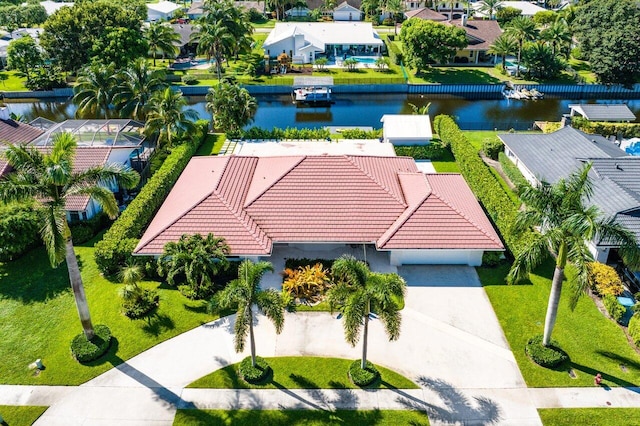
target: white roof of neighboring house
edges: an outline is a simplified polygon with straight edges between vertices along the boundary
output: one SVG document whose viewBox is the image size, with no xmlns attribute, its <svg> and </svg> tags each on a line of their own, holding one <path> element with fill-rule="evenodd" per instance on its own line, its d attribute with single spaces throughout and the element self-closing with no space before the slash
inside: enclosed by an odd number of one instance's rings
<svg viewBox="0 0 640 426">
<path fill-rule="evenodd" d="M 44 7 L 47 14 L 47 15 L 51 15 L 61 8 L 64 7 L 73 7 L 75 3 L 71 2 L 57 2 L 49 0 L 44 1 L 40 2 L 40 5 Z M 28 3 L 23 3 L 24 6 Z"/>
<path fill-rule="evenodd" d="M 41 28 L 23 28 L 13 31 L 11 34 L 7 33 L 0 38 L 0 57 L 6 57 L 7 53 L 7 47 L 13 40 L 18 39 L 24 36 L 29 35 L 34 39 L 36 43 L 39 43 L 39 36 L 42 31 Z"/>
<path fill-rule="evenodd" d="M 383 43 L 376 32 L 373 28 L 371 23 L 365 22 L 353 22 L 309 23 L 305 22 L 297 23 L 282 23 L 278 22 L 270 33 L 262 46 L 266 48 L 274 44 L 293 36 L 302 34 L 307 42 L 323 51 L 326 44 L 347 44 L 364 45 L 382 45 Z"/>
<path fill-rule="evenodd" d="M 336 11 L 347 11 L 356 12 L 360 13 L 360 10 L 350 5 L 345 1 L 344 1 L 334 9 L 334 13 Z"/>
<path fill-rule="evenodd" d="M 181 8 L 181 6 L 177 4 L 170 1 L 161 1 L 157 3 L 147 3 L 147 8 L 158 12 L 165 13 L 170 13 Z"/>
<path fill-rule="evenodd" d="M 421 139 L 419 138 L 430 139 L 432 136 L 432 130 L 429 115 L 415 115 L 387 114 L 382 116 L 381 121 L 383 124 L 385 135 L 388 139 Z"/>
<path fill-rule="evenodd" d="M 521 10 L 523 16 L 528 16 L 530 17 L 541 11 L 547 10 L 535 4 L 531 3 L 527 1 L 503 1 L 500 3 L 502 8 L 509 7 L 515 8 Z M 474 15 L 476 17 L 487 17 L 487 15 L 479 10 L 482 6 L 483 2 L 477 2 L 472 4 L 472 6 L 475 10 Z"/>
</svg>

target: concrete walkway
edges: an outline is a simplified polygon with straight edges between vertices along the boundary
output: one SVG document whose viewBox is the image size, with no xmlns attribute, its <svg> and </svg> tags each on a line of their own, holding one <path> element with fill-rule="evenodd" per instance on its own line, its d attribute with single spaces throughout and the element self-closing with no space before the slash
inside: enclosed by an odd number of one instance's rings
<svg viewBox="0 0 640 426">
<path fill-rule="evenodd" d="M 226 365 L 237 362 L 248 354 L 235 354 L 232 343 L 233 317 L 224 318 L 202 326 L 164 342 L 78 387 L 50 386 L 0 386 L 0 405 L 50 405 L 36 425 L 171 425 L 177 408 L 332 409 L 336 408 L 369 409 L 419 409 L 427 412 L 432 424 L 476 424 L 541 425 L 536 408 L 575 406 L 640 406 L 640 392 L 636 389 L 527 389 L 486 295 L 479 283 L 474 268 L 456 267 L 402 267 L 399 271 L 409 282 L 400 340 L 388 343 L 380 324 L 374 321 L 370 327 L 369 358 L 374 363 L 394 369 L 415 381 L 422 388 L 413 390 L 240 390 L 184 389 L 189 383 Z M 287 314 L 283 334 L 276 335 L 272 325 L 261 316 L 256 319 L 257 353 L 262 356 L 317 355 L 356 359 L 360 356 L 361 347 L 352 348 L 344 342 L 342 324 L 328 313 Z"/>
</svg>

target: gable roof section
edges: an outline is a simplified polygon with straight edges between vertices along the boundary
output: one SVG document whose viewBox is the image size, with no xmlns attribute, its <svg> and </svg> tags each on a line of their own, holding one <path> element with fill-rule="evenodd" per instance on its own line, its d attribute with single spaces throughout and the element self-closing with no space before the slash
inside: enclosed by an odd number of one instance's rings
<svg viewBox="0 0 640 426">
<path fill-rule="evenodd" d="M 346 11 L 353 12 L 359 12 L 361 11 L 357 8 L 352 6 L 346 1 L 344 1 L 338 5 L 334 10 L 334 12 L 348 12 Z"/>
<path fill-rule="evenodd" d="M 169 1 L 161 1 L 157 3 L 147 3 L 146 5 L 148 9 L 156 11 L 162 13 L 170 13 L 177 10 L 181 8 L 181 6 L 173 2 Z"/>
<path fill-rule="evenodd" d="M 466 26 L 462 24 L 462 20 L 452 20 L 448 24 L 461 28 L 465 30 L 469 43 L 466 49 L 473 50 L 484 50 L 489 48 L 502 33 L 499 25 L 496 20 L 467 20 Z"/>
<path fill-rule="evenodd" d="M 269 34 L 263 44 L 265 49 L 272 45 L 295 35 L 302 34 L 307 42 L 321 49 L 327 44 L 343 44 L 382 45 L 383 43 L 371 23 L 365 22 L 332 22 L 326 23 L 316 22 L 312 23 L 306 22 L 277 22 L 275 26 Z"/>
<path fill-rule="evenodd" d="M 414 17 L 421 19 L 434 21 L 438 22 L 447 21 L 448 17 L 444 15 L 439 13 L 436 11 L 429 8 L 425 7 L 413 10 L 404 12 L 407 19 Z"/>
<path fill-rule="evenodd" d="M 631 111 L 627 105 L 623 104 L 570 104 L 569 108 L 589 120 L 598 121 L 634 121 L 636 118 L 635 114 Z"/>
<path fill-rule="evenodd" d="M 533 174 L 539 179 L 548 182 L 555 182 L 577 168 L 577 160 L 587 158 L 614 158 L 623 157 L 627 154 L 605 138 L 597 135 L 588 135 L 570 127 L 565 127 L 555 132 L 547 134 L 503 134 L 497 135 L 504 143 Z"/>
</svg>

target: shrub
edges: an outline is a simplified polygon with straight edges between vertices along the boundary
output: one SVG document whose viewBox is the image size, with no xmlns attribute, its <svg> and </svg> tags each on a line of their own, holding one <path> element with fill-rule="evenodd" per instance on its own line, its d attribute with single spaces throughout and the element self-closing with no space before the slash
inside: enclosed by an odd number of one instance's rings
<svg viewBox="0 0 640 426">
<path fill-rule="evenodd" d="M 257 127 L 253 127 L 244 132 L 244 138 L 249 139 L 326 139 L 330 137 L 330 133 L 328 129 L 324 128 L 289 128 L 283 129 L 275 127 L 271 129 L 264 129 Z"/>
<path fill-rule="evenodd" d="M 630 320 L 628 328 L 628 332 L 633 341 L 636 346 L 640 347 L 640 314 L 634 314 Z"/>
<path fill-rule="evenodd" d="M 606 137 L 611 136 L 616 136 L 620 135 L 625 138 L 640 137 L 640 123 L 621 123 L 599 122 L 589 121 L 583 117 L 575 116 L 571 120 L 571 126 L 586 133 L 602 135 Z"/>
<path fill-rule="evenodd" d="M 40 243 L 39 231 L 40 227 L 38 213 L 34 208 L 32 203 L 12 203 L 0 206 L 0 261 L 7 261 L 15 259 L 19 257 L 31 248 L 34 247 Z"/>
<path fill-rule="evenodd" d="M 198 78 L 194 75 L 187 74 L 187 75 L 182 76 L 182 82 L 187 85 L 194 85 L 198 83 Z"/>
<path fill-rule="evenodd" d="M 474 193 L 478 198 L 504 238 L 507 248 L 516 256 L 521 249 L 527 245 L 533 235 L 532 230 L 516 236 L 510 228 L 514 222 L 519 207 L 513 203 L 498 180 L 482 160 L 451 117 L 444 115 L 438 115 L 434 121 L 434 127 L 444 145 L 449 145 L 464 178 Z"/>
<path fill-rule="evenodd" d="M 623 319 L 626 312 L 626 308 L 618 302 L 618 300 L 616 296 L 609 294 L 603 296 L 602 300 L 605 307 L 611 318 L 615 320 L 616 322 L 621 323 L 623 322 Z"/>
<path fill-rule="evenodd" d="M 88 220 L 74 222 L 69 225 L 74 243 L 81 244 L 93 238 L 107 226 L 110 222 L 108 217 L 103 211 L 101 213 Z"/>
<path fill-rule="evenodd" d="M 561 349 L 556 341 L 551 340 L 550 345 L 546 346 L 542 345 L 543 336 L 541 334 L 530 339 L 525 347 L 526 354 L 537 364 L 546 368 L 553 368 L 569 360 L 569 356 Z"/>
<path fill-rule="evenodd" d="M 584 58 L 583 53 L 580 47 L 576 47 L 572 49 L 571 50 L 571 57 L 577 60 L 583 60 Z"/>
<path fill-rule="evenodd" d="M 123 314 L 129 318 L 134 319 L 145 317 L 159 305 L 159 296 L 156 291 L 152 290 L 142 289 L 138 288 L 138 293 L 134 298 L 123 300 Z"/>
<path fill-rule="evenodd" d="M 367 361 L 365 369 L 361 369 L 361 360 L 356 360 L 350 365 L 349 372 L 349 377 L 354 384 L 358 386 L 362 387 L 370 385 L 374 382 L 380 378 L 380 373 L 371 362 Z"/>
<path fill-rule="evenodd" d="M 171 149 L 171 153 L 160 167 L 142 189 L 138 195 L 130 204 L 105 234 L 103 240 L 96 244 L 95 259 L 99 269 L 106 275 L 113 274 L 130 260 L 132 251 L 135 247 L 143 231 L 161 205 L 202 141 L 206 136 L 208 125 L 207 120 L 201 120 L 196 123 L 198 130 L 192 135 L 192 141 L 177 146 Z"/>
<path fill-rule="evenodd" d="M 503 258 L 503 254 L 500 252 L 491 251 L 487 251 L 483 253 L 482 261 L 482 265 L 486 267 L 494 267 L 498 266 L 501 262 Z"/>
<path fill-rule="evenodd" d="M 426 160 L 424 159 L 436 160 L 441 159 L 446 156 L 448 150 L 441 142 L 433 141 L 429 145 L 424 145 L 395 146 L 394 149 L 397 156 L 409 156 L 417 160 Z"/>
<path fill-rule="evenodd" d="M 524 177 L 516 165 L 508 158 L 504 152 L 500 152 L 498 156 L 499 163 L 501 164 L 503 171 L 512 183 L 518 188 L 529 185 L 529 183 Z"/>
<path fill-rule="evenodd" d="M 590 262 L 588 265 L 588 276 L 591 289 L 597 294 L 603 296 L 607 295 L 618 296 L 624 292 L 624 287 L 619 275 L 613 267 L 599 262 Z"/>
<path fill-rule="evenodd" d="M 111 340 L 111 330 L 105 325 L 96 325 L 94 328 L 95 335 L 91 340 L 87 340 L 86 336 L 82 333 L 74 337 L 71 344 L 71 352 L 75 359 L 81 363 L 85 363 L 96 359 L 103 355 L 108 350 Z"/>
<path fill-rule="evenodd" d="M 498 160 L 499 153 L 504 152 L 504 145 L 499 139 L 495 138 L 485 138 L 483 142 L 482 149 L 486 156 L 494 160 Z"/>
<path fill-rule="evenodd" d="M 401 50 L 393 41 L 389 36 L 385 41 L 388 53 L 390 59 L 394 64 L 399 65 L 403 62 L 403 54 Z"/>
<path fill-rule="evenodd" d="M 379 139 L 382 135 L 382 129 L 373 130 L 369 131 L 360 129 L 343 129 L 340 134 L 345 139 Z"/>
<path fill-rule="evenodd" d="M 252 365 L 252 360 L 250 356 L 242 360 L 239 366 L 239 375 L 247 382 L 253 384 L 257 384 L 263 381 L 268 377 L 271 372 L 271 368 L 266 361 L 262 358 L 256 356 L 256 365 L 254 368 Z"/>
<path fill-rule="evenodd" d="M 314 265 L 301 266 L 294 270 L 287 268 L 283 271 L 285 278 L 282 288 L 286 292 L 299 299 L 305 299 L 310 301 L 314 301 L 324 294 L 331 281 L 328 272 L 320 262 Z"/>
<path fill-rule="evenodd" d="M 293 270 L 301 267 L 310 266 L 318 264 L 323 264 L 329 271 L 333 264 L 334 260 L 328 259 L 323 259 L 317 258 L 319 259 L 299 258 L 286 258 L 285 261 L 285 269 L 291 269 Z"/>
</svg>

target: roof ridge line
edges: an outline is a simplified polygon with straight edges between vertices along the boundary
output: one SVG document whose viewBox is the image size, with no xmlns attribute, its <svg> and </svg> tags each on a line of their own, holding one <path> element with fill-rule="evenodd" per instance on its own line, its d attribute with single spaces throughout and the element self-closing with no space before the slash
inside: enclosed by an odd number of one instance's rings
<svg viewBox="0 0 640 426">
<path fill-rule="evenodd" d="M 396 220 L 391 225 L 387 230 L 376 242 L 377 246 L 380 247 L 384 246 L 400 229 L 419 207 L 421 207 L 433 192 L 433 188 L 430 188 L 430 191 L 417 203 L 411 209 L 409 205 Z M 382 239 L 388 231 L 389 231 L 393 228 L 395 229 L 383 240 Z M 399 219 L 404 218 L 401 220 Z"/>
<path fill-rule="evenodd" d="M 374 178 L 372 174 L 358 165 L 354 160 L 354 158 L 359 157 L 370 157 L 372 156 L 358 155 L 349 155 L 343 154 L 343 156 L 347 158 L 347 160 L 363 173 L 364 175 L 368 177 L 394 199 L 402 204 L 406 209 L 409 205 L 406 200 L 396 196 L 391 190 L 391 189 L 382 184 L 383 183 Z M 398 175 L 401 171 L 396 171 L 395 176 L 398 181 L 398 184 L 400 184 Z M 414 172 L 405 172 L 408 173 L 416 173 Z"/>
<path fill-rule="evenodd" d="M 245 207 L 241 208 L 240 213 L 233 209 L 228 201 L 218 193 L 215 190 L 211 195 L 216 196 L 221 202 L 237 220 L 248 232 L 254 239 L 259 244 L 266 249 L 262 243 L 258 240 L 258 234 L 262 233 L 266 236 L 268 240 L 272 239 L 263 231 L 259 225 L 244 208 Z M 251 230 L 246 221 L 241 218 L 243 212 L 256 227 L 260 231 L 257 233 Z"/>
<path fill-rule="evenodd" d="M 262 157 L 257 157 L 256 155 L 257 160 L 256 164 L 253 168 L 249 186 L 246 189 L 245 198 L 242 204 L 243 210 L 248 208 L 252 204 L 256 201 L 277 183 L 279 182 L 286 176 L 295 168 L 303 162 L 309 155 L 302 155 L 299 160 L 294 164 L 286 171 L 276 179 L 268 186 L 262 191 L 255 196 L 253 198 L 249 203 L 246 199 L 246 196 L 248 193 L 256 171 L 258 163 Z"/>
</svg>

